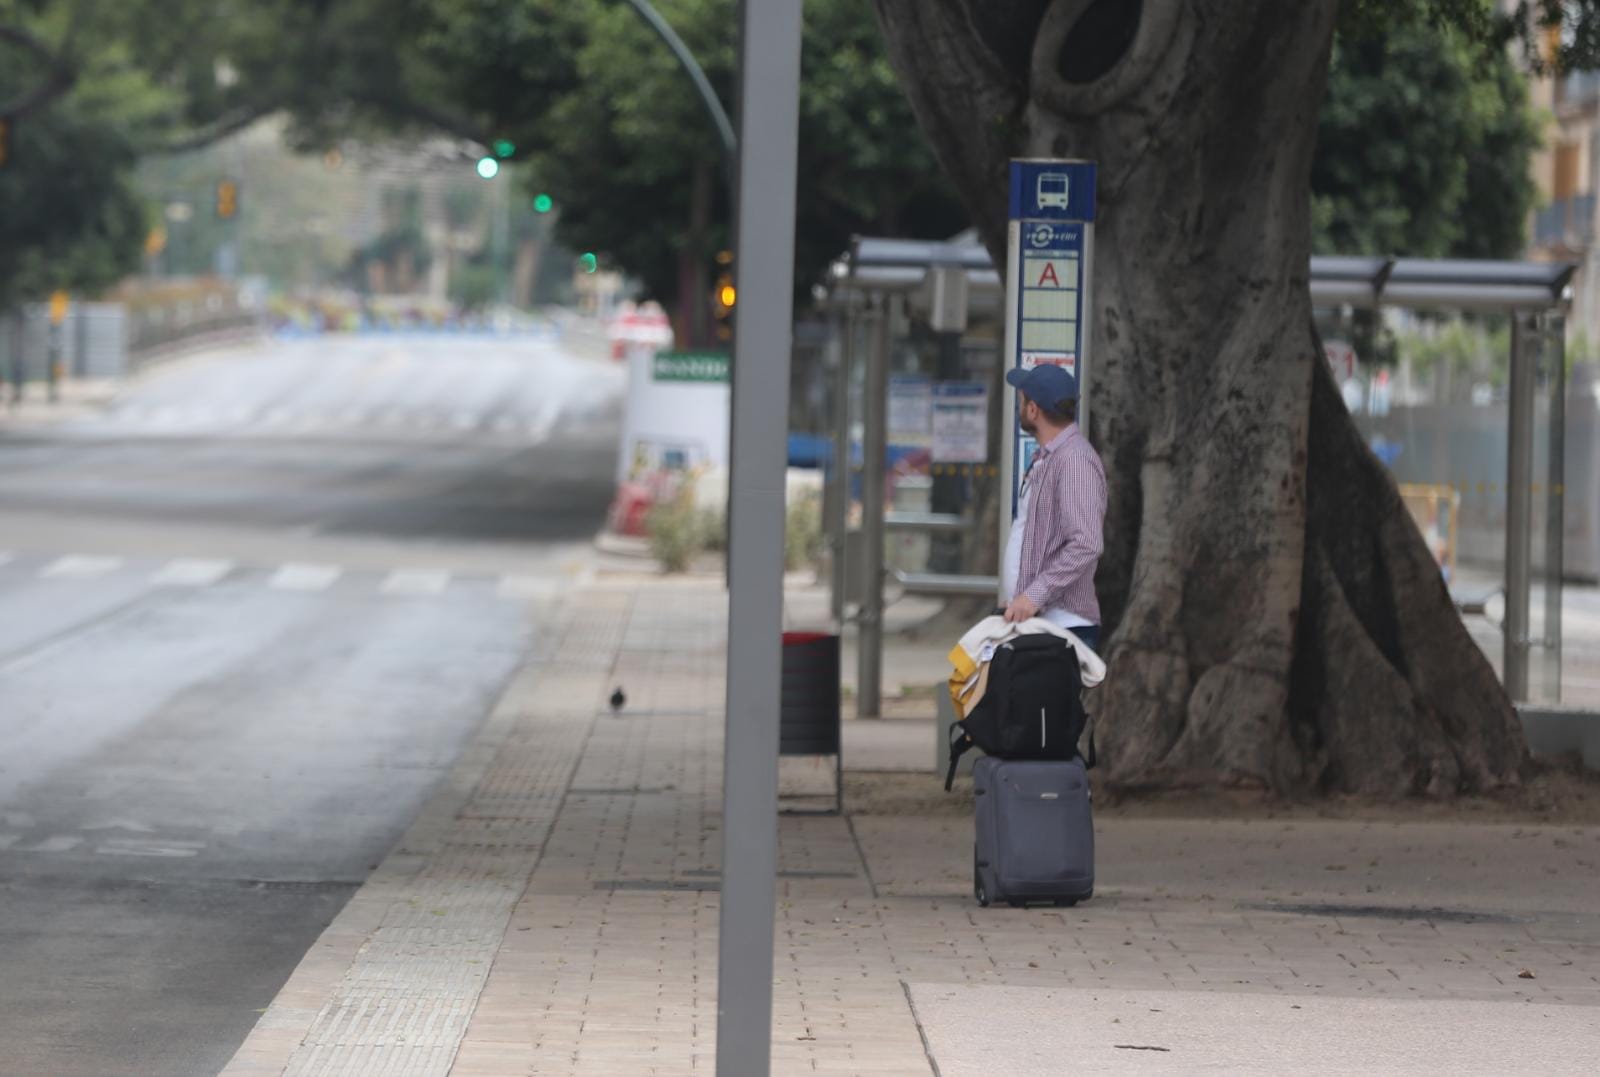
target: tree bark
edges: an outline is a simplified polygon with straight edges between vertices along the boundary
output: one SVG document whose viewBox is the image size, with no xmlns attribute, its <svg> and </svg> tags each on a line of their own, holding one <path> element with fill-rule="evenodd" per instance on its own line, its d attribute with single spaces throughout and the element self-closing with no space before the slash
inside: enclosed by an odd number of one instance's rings
<svg viewBox="0 0 1600 1077">
<path fill-rule="evenodd" d="M 1449 795 L 1515 783 L 1527 753 L 1515 715 L 1491 668 L 1461 625 L 1437 569 L 1387 473 L 1364 445 L 1333 384 L 1311 324 L 1309 173 L 1338 0 L 1157 0 L 1117 4 L 1107 0 L 874 0 L 896 65 L 920 122 L 965 199 L 997 264 L 1003 264 L 1007 157 L 1080 157 L 1098 161 L 1091 436 L 1104 458 L 1110 492 L 1106 547 L 1097 576 L 1111 669 L 1093 704 L 1108 781 L 1127 788 L 1223 781 L 1294 792 Z"/>
</svg>

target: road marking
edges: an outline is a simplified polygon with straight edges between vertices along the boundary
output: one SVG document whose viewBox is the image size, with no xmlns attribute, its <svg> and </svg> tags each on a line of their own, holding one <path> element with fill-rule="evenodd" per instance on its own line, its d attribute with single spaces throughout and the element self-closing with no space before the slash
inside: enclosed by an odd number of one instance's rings
<svg viewBox="0 0 1600 1077">
<path fill-rule="evenodd" d="M 84 843 L 81 837 L 69 835 L 58 835 L 50 837 L 30 848 L 24 848 L 18 851 L 29 852 L 52 853 L 69 851 Z"/>
<path fill-rule="evenodd" d="M 425 570 L 399 570 L 390 574 L 381 586 L 381 591 L 386 594 L 409 595 L 434 595 L 442 593 L 448 585 L 451 577 L 449 572 Z"/>
<path fill-rule="evenodd" d="M 104 821 L 83 825 L 80 829 L 85 832 L 105 830 L 125 830 L 137 833 L 152 833 L 154 828 L 135 820 L 123 819 L 110 819 Z"/>
<path fill-rule="evenodd" d="M 107 843 L 94 848 L 97 855 L 109 855 L 175 858 L 195 857 L 206 843 L 166 839 L 119 839 L 110 839 Z"/>
<path fill-rule="evenodd" d="M 324 590 L 333 584 L 343 572 L 336 566 L 296 563 L 291 563 L 281 567 L 269 581 L 269 586 L 275 589 L 307 592 Z"/>
<path fill-rule="evenodd" d="M 215 583 L 227 575 L 234 567 L 234 562 L 223 560 L 189 559 L 175 559 L 151 577 L 150 582 L 157 585 L 204 587 Z"/>
<path fill-rule="evenodd" d="M 559 590 L 559 583 L 545 577 L 527 576 L 503 576 L 497 588 L 497 595 L 502 598 L 519 599 L 549 598 Z"/>
<path fill-rule="evenodd" d="M 120 567 L 124 560 L 119 557 L 102 557 L 78 555 L 70 555 L 58 559 L 42 570 L 41 575 L 45 577 L 67 577 L 82 578 L 103 575 Z"/>
</svg>

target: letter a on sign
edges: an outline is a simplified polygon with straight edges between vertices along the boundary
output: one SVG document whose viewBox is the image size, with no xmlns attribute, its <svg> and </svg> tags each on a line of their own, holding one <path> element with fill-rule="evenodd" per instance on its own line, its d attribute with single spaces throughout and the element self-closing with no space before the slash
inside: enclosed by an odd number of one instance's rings
<svg viewBox="0 0 1600 1077">
<path fill-rule="evenodd" d="M 1060 283 L 1055 270 L 1054 262 L 1046 261 L 1036 287 L 1044 287 L 1048 281 L 1051 286 L 1060 287 Z"/>
</svg>

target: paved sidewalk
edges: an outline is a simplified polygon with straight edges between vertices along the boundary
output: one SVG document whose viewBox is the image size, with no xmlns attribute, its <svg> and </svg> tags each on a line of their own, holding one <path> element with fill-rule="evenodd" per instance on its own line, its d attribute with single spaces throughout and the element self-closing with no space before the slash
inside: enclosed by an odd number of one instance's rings
<svg viewBox="0 0 1600 1077">
<path fill-rule="evenodd" d="M 122 383 L 112 379 L 65 378 L 58 386 L 58 400 L 49 400 L 47 384 L 39 380 L 26 383 L 21 400 L 13 400 L 13 386 L 8 382 L 0 385 L 0 432 L 18 432 L 26 429 L 48 426 L 65 420 L 76 419 L 95 413 L 113 400 Z"/>
<path fill-rule="evenodd" d="M 1592 1072 L 1600 1041 L 1600 827 L 1284 820 L 1171 820 L 1101 812 L 1097 897 L 1076 909 L 979 909 L 971 899 L 970 795 L 942 795 L 930 767 L 922 774 L 850 773 L 847 817 L 784 815 L 780 824 L 773 1067 L 777 1074 L 1054 1074 L 1082 1067 L 1147 1072 Z M 569 595 L 449 783 L 302 963 L 225 1072 L 229 1074 L 681 1074 L 713 1071 L 725 600 L 714 584 L 604 582 Z M 829 768 L 785 760 L 783 789 L 808 790 Z M 629 697 L 617 715 L 603 702 L 618 683 Z M 880 765 L 894 739 L 872 738 Z"/>
</svg>

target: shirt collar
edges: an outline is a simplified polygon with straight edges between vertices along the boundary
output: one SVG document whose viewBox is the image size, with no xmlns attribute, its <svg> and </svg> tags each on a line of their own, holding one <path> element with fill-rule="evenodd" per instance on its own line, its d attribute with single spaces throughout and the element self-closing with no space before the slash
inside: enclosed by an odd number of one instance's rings
<svg viewBox="0 0 1600 1077">
<path fill-rule="evenodd" d="M 1042 446 L 1035 456 L 1045 456 L 1063 447 L 1070 439 L 1078 434 L 1078 425 L 1074 422 L 1069 425 L 1047 444 Z"/>
</svg>

